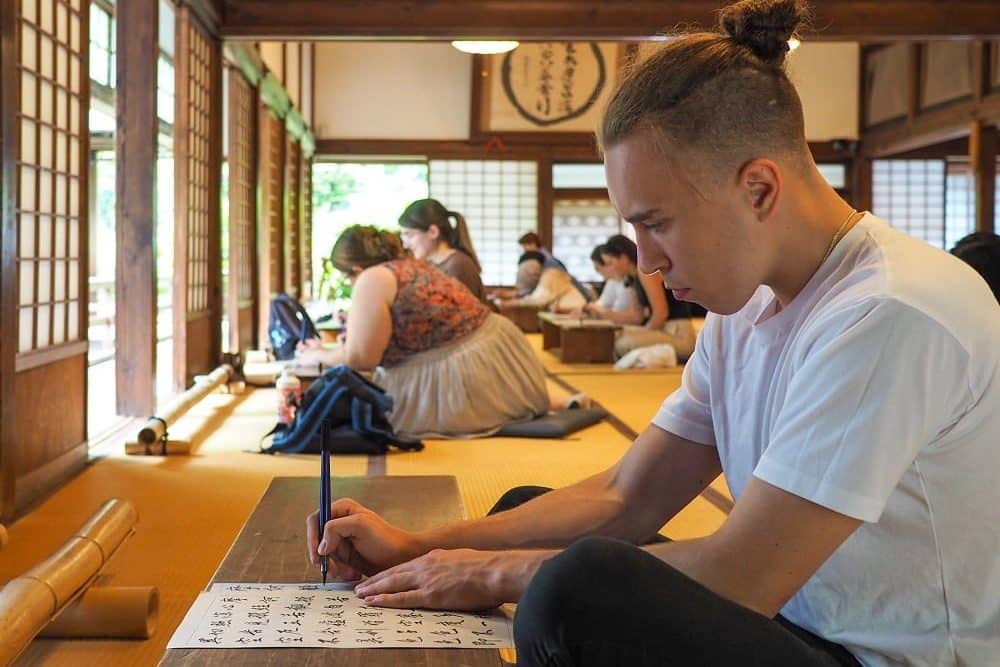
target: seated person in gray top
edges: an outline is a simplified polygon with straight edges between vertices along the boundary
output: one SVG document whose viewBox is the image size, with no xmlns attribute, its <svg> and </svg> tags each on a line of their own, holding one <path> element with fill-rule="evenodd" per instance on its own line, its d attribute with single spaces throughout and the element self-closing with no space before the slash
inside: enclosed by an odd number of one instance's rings
<svg viewBox="0 0 1000 667">
<path fill-rule="evenodd" d="M 423 199 L 412 202 L 399 217 L 403 245 L 412 252 L 415 258 L 426 261 L 465 284 L 480 301 L 485 301 L 485 292 L 480 275 L 481 268 L 470 237 L 465 219 L 460 213 L 449 210 L 436 199 Z M 454 220 L 454 227 L 449 220 Z"/>
</svg>

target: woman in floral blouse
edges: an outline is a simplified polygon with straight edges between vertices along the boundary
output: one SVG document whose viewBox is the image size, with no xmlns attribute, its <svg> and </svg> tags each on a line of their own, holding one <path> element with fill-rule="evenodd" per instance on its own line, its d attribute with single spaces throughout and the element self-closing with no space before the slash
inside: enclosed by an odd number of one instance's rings
<svg viewBox="0 0 1000 667">
<path fill-rule="evenodd" d="M 368 226 L 352 226 L 343 232 L 333 247 L 329 261 L 353 283 L 352 302 L 345 344 L 335 349 L 312 347 L 299 352 L 300 361 L 329 365 L 346 364 L 358 371 L 373 371 L 373 378 L 396 402 L 389 419 L 397 433 L 409 437 L 472 437 L 492 434 L 506 423 L 531 419 L 561 406 L 549 400 L 543 368 L 522 332 L 507 319 L 492 313 L 459 281 L 427 263 L 406 257 L 398 235 Z"/>
</svg>

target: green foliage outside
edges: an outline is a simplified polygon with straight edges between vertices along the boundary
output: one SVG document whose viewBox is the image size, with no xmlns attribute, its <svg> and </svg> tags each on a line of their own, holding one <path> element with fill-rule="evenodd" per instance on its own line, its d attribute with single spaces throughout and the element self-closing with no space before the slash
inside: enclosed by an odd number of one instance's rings
<svg viewBox="0 0 1000 667">
<path fill-rule="evenodd" d="M 314 272 L 320 278 L 315 294 L 319 299 L 331 302 L 338 308 L 347 308 L 350 298 L 350 286 L 343 275 L 325 261 L 335 241 L 343 230 L 354 224 L 371 225 L 382 228 L 398 230 L 398 216 L 410 202 L 428 196 L 427 164 L 423 162 L 403 163 L 340 163 L 317 163 L 313 165 L 313 245 L 312 252 Z"/>
</svg>

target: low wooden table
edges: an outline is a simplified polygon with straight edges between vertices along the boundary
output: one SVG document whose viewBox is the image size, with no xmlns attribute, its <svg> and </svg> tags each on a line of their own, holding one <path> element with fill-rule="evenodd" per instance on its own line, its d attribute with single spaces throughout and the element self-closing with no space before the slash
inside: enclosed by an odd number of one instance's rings
<svg viewBox="0 0 1000 667">
<path fill-rule="evenodd" d="M 539 306 L 517 305 L 499 305 L 499 313 L 512 321 L 525 333 L 535 333 L 539 331 L 539 322 L 538 317 L 540 310 Z"/>
<path fill-rule="evenodd" d="M 307 560 L 305 544 L 305 517 L 318 506 L 318 478 L 304 477 L 278 477 L 273 480 L 210 582 L 295 583 L 321 580 L 319 570 Z M 395 667 L 399 665 L 497 667 L 505 665 L 496 649 L 394 649 L 259 648 L 255 649 L 171 649 L 166 651 L 160 664 L 168 667 L 180 665 L 301 665 Z M 465 518 L 465 512 L 455 478 L 451 476 L 380 476 L 376 477 L 334 477 L 332 481 L 333 498 L 348 496 L 377 511 L 390 523 L 409 530 L 420 530 Z"/>
<path fill-rule="evenodd" d="M 614 361 L 614 343 L 616 332 L 621 329 L 621 325 L 606 320 L 592 319 L 585 319 L 547 312 L 540 312 L 537 317 L 541 325 L 543 338 L 542 345 L 543 350 L 548 350 L 555 354 L 565 363 L 609 363 Z"/>
</svg>

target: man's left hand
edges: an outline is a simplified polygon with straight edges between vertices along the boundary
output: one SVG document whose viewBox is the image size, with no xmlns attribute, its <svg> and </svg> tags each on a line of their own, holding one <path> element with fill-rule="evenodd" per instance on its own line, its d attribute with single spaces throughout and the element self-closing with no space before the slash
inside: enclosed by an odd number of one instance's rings
<svg viewBox="0 0 1000 667">
<path fill-rule="evenodd" d="M 378 573 L 359 584 L 355 589 L 357 595 L 371 605 L 400 608 L 416 608 L 475 611 L 495 608 L 512 596 L 504 593 L 502 583 L 505 579 L 502 573 L 511 559 L 517 559 L 516 555 L 506 552 L 479 551 L 470 549 L 443 550 L 439 549 Z"/>
</svg>

